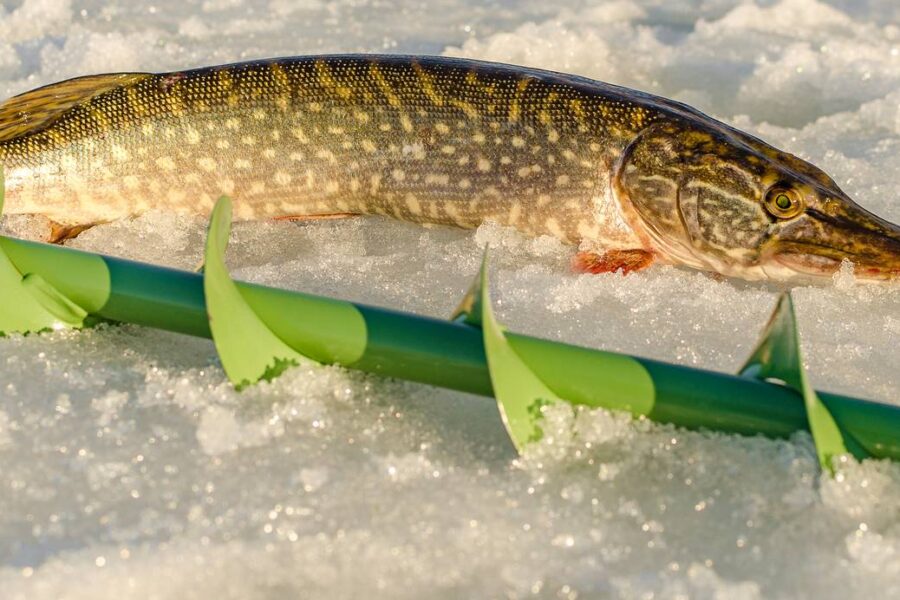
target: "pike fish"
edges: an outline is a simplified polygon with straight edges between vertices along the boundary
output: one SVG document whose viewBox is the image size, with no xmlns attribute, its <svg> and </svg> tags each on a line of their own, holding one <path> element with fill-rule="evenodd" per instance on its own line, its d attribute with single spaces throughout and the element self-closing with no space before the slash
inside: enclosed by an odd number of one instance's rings
<svg viewBox="0 0 900 600">
<path fill-rule="evenodd" d="M 823 170 L 679 102 L 578 76 L 487 62 L 440 57 L 334 55 L 275 59 L 168 73 L 119 73 L 76 78 L 21 94 L 0 105 L 0 160 L 7 176 L 7 213 L 46 216 L 52 240 L 66 239 L 95 224 L 129 217 L 151 209 L 206 214 L 220 194 L 233 195 L 236 219 L 300 219 L 369 214 L 386 215 L 407 221 L 473 228 L 488 220 L 517 229 L 530 236 L 550 235 L 578 247 L 577 265 L 589 272 L 634 271 L 660 261 L 747 279 L 791 280 L 831 276 L 844 259 L 854 262 L 857 276 L 874 279 L 900 278 L 900 228 L 856 205 Z"/>
</svg>

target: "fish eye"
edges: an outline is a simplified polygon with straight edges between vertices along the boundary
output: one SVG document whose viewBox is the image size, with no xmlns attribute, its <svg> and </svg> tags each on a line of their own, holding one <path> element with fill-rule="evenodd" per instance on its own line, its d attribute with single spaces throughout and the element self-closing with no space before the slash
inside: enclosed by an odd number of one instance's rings
<svg viewBox="0 0 900 600">
<path fill-rule="evenodd" d="M 765 206 L 769 213 L 778 218 L 783 219 L 789 219 L 794 217 L 801 213 L 804 208 L 799 196 L 795 190 L 783 187 L 775 187 L 768 191 L 765 200 Z"/>
</svg>

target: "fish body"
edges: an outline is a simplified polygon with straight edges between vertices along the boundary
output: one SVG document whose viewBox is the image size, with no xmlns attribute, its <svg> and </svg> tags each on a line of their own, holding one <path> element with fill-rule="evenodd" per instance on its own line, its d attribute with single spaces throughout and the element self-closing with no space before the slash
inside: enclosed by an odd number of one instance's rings
<svg viewBox="0 0 900 600">
<path fill-rule="evenodd" d="M 782 278 L 831 270 L 845 256 L 859 257 L 877 245 L 866 267 L 879 276 L 892 276 L 900 263 L 900 237 L 892 226 L 858 207 L 819 169 L 682 104 L 645 93 L 571 75 L 478 61 L 435 57 L 340 55 L 277 59 L 161 74 L 127 73 L 78 78 L 25 93 L 0 105 L 0 155 L 7 177 L 7 213 L 40 214 L 70 230 L 154 210 L 207 214 L 220 194 L 232 195 L 237 219 L 299 218 L 345 214 L 382 214 L 409 221 L 473 228 L 488 220 L 511 226 L 529 235 L 551 235 L 600 256 L 598 271 L 646 265 L 654 259 L 749 278 Z M 813 209 L 833 223 L 850 220 L 859 238 L 831 241 L 834 251 L 808 261 L 800 247 L 814 247 L 832 232 L 815 218 L 792 234 L 789 227 Z M 791 242 L 801 260 L 792 265 L 773 249 L 793 234 L 816 238 Z M 804 206 L 803 215 L 786 218 L 773 203 L 776 192 Z"/>
</svg>

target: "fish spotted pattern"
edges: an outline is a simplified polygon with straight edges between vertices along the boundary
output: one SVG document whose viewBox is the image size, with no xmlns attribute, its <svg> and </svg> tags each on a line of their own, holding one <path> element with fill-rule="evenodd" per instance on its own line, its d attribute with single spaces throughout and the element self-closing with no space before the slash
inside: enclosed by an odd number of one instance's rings
<svg viewBox="0 0 900 600">
<path fill-rule="evenodd" d="M 682 104 L 640 92 L 574 76 L 486 62 L 432 57 L 343 55 L 278 59 L 164 74 L 128 73 L 85 77 L 34 90 L 0 104 L 0 159 L 7 175 L 7 213 L 45 215 L 64 236 L 96 223 L 132 216 L 152 208 L 185 213 L 208 213 L 219 194 L 232 195 L 238 219 L 301 218 L 342 214 L 382 214 L 409 221 L 473 228 L 488 220 L 511 226 L 529 235 L 551 235 L 584 250 L 582 265 L 590 271 L 635 270 L 658 260 L 751 279 L 784 279 L 831 274 L 845 257 L 857 263 L 863 276 L 894 278 L 900 271 L 900 235 L 897 228 L 858 207 L 819 169 Z"/>
</svg>

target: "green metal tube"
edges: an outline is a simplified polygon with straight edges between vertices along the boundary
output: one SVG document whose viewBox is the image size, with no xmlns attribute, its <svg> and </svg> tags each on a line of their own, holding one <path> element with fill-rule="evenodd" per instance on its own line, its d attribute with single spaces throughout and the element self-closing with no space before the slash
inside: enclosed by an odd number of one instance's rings
<svg viewBox="0 0 900 600">
<path fill-rule="evenodd" d="M 507 339 L 518 355 L 555 394 L 577 404 L 610 408 L 693 429 L 701 428 L 783 438 L 798 430 L 809 430 L 804 407 L 798 395 L 785 387 L 746 378 L 570 345 L 508 332 Z M 493 394 L 480 330 L 464 324 L 428 318 L 343 301 L 238 282 L 242 296 L 268 327 L 290 346 L 319 361 L 486 396 Z M 0 236 L 0 246 L 21 272 L 39 273 L 49 284 L 98 317 L 210 338 L 201 275 Z M 900 460 L 900 407 L 826 393 L 819 395 L 839 423 L 870 456 Z"/>
</svg>

